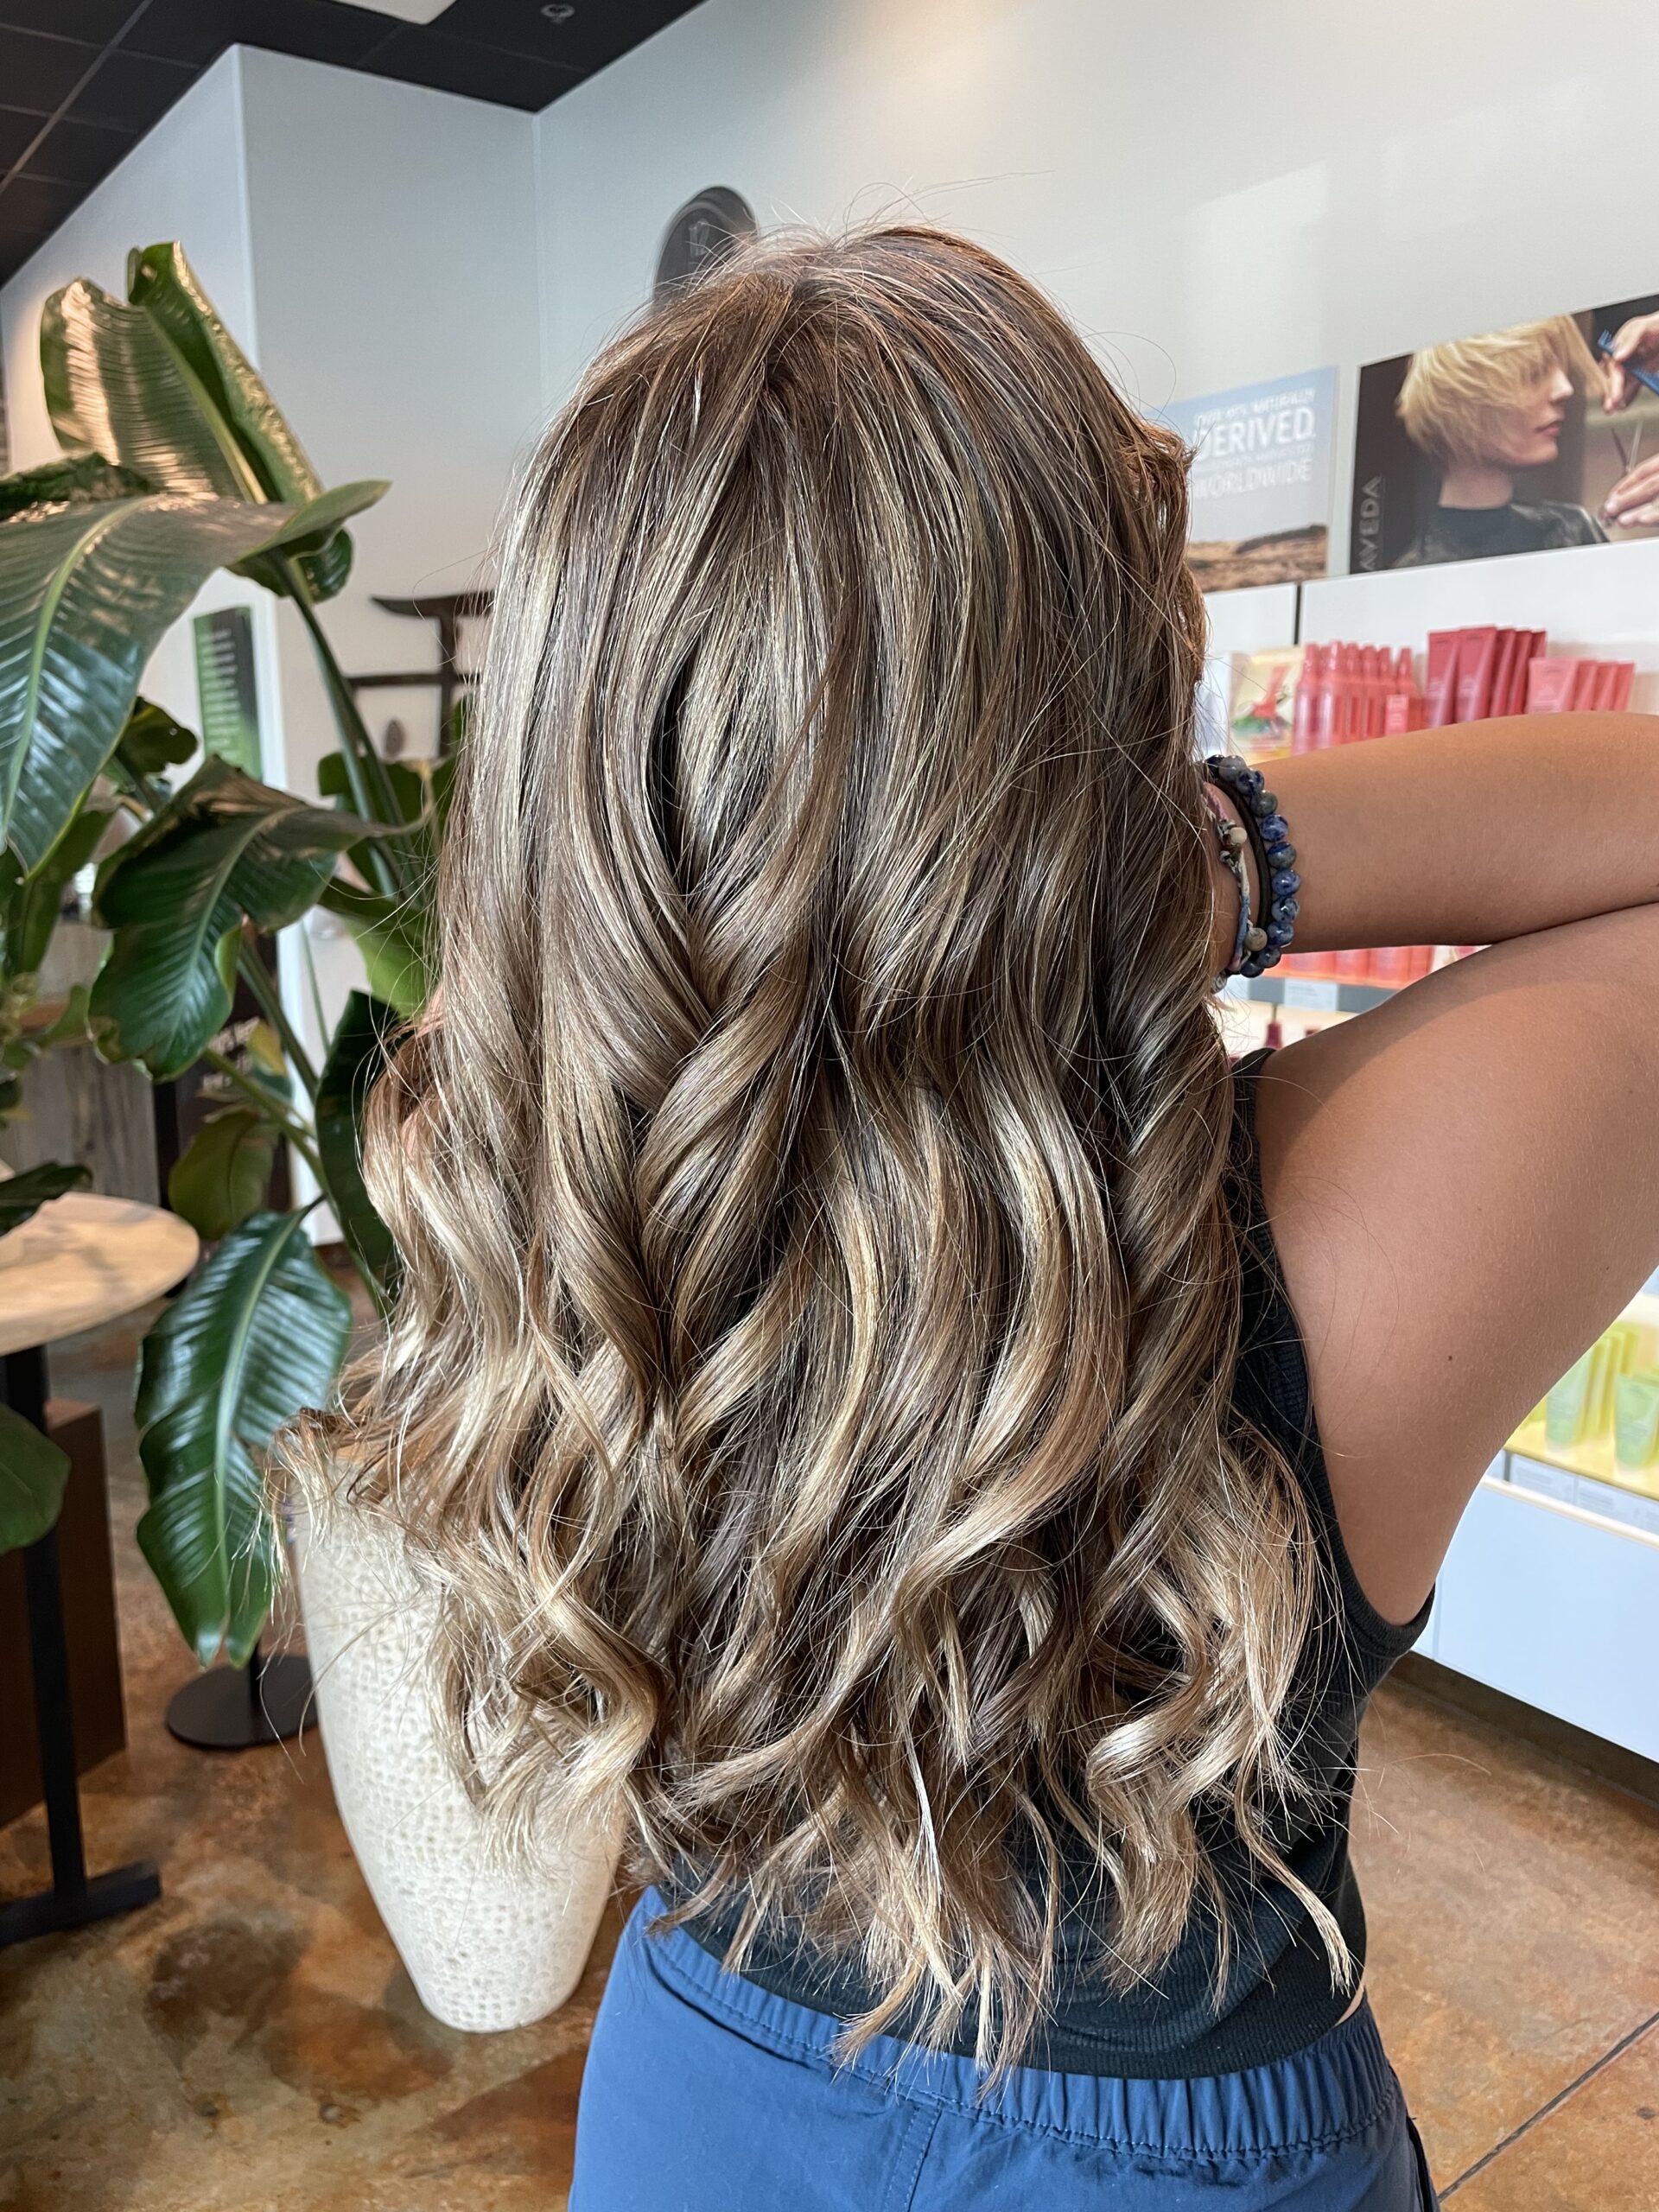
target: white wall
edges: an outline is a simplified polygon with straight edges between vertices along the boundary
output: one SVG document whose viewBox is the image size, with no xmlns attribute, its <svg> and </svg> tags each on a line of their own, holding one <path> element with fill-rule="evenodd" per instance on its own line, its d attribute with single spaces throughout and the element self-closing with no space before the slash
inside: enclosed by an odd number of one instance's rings
<svg viewBox="0 0 1659 2212">
<path fill-rule="evenodd" d="M 351 526 L 357 550 L 353 580 L 324 618 L 348 669 L 435 665 L 429 631 L 374 609 L 370 596 L 450 593 L 476 581 L 509 471 L 542 416 L 533 119 L 522 112 L 251 49 L 242 54 L 250 234 L 262 346 L 260 368 L 327 483 L 386 476 L 392 492 Z M 334 736 L 326 719 L 301 727 L 297 698 L 287 714 L 288 774 L 296 789 Z M 381 719 L 396 710 L 416 736 L 435 713 L 431 698 L 404 695 L 365 702 Z"/>
<path fill-rule="evenodd" d="M 677 205 L 715 181 L 742 191 L 763 221 L 828 224 L 907 209 L 972 234 L 1042 281 L 1118 366 L 1131 392 L 1146 405 L 1331 362 L 1351 366 L 1442 337 L 1659 288 L 1659 243 L 1645 181 L 1659 18 L 1624 1 L 1397 0 L 1387 10 L 1334 9 L 1323 0 L 1189 0 L 1151 9 L 1116 0 L 709 0 L 545 111 L 539 120 L 549 398 L 563 398 L 584 359 L 646 296 L 660 233 Z"/>
<path fill-rule="evenodd" d="M 40 315 L 49 294 L 77 277 L 86 276 L 118 297 L 125 297 L 126 254 L 134 246 L 181 238 L 205 287 L 251 358 L 258 359 L 242 124 L 241 54 L 232 48 L 200 78 L 158 127 L 136 146 L 0 290 L 0 335 L 8 403 L 11 467 L 26 468 L 54 459 L 60 451 L 45 406 L 38 354 Z M 198 712 L 188 614 L 166 637 L 144 676 L 144 691 L 193 727 Z M 226 576 L 213 579 L 190 610 L 258 601 L 263 595 L 240 580 Z M 267 613 L 256 607 L 256 645 L 269 665 L 276 633 Z"/>
<path fill-rule="evenodd" d="M 532 118 L 513 110 L 248 49 L 241 54 L 249 226 L 264 375 L 327 484 L 383 476 L 393 485 L 385 501 L 352 523 L 356 562 L 346 589 L 321 610 L 321 620 L 347 672 L 436 667 L 432 631 L 375 608 L 372 595 L 405 597 L 461 590 L 478 579 L 506 479 L 543 414 Z M 283 606 L 276 621 L 283 756 L 267 772 L 297 792 L 315 791 L 316 760 L 339 743 L 310 646 L 294 609 Z M 361 973 L 354 946 L 319 914 L 307 928 L 328 1021 Z M 430 750 L 437 717 L 433 690 L 365 692 L 359 702 L 377 737 L 394 715 L 404 723 L 412 750 Z M 297 931 L 283 938 L 285 998 L 315 1047 L 319 1041 Z"/>
<path fill-rule="evenodd" d="M 240 53 L 232 48 L 198 80 L 156 130 L 139 142 L 0 291 L 0 344 L 3 344 L 12 468 L 25 468 L 54 459 L 60 451 L 45 409 L 39 365 L 38 334 L 41 312 L 49 294 L 78 276 L 86 276 L 123 298 L 129 248 L 181 237 L 204 285 L 250 354 L 257 357 L 242 140 Z"/>
<path fill-rule="evenodd" d="M 121 295 L 130 245 L 180 238 L 211 297 L 271 389 L 326 482 L 385 476 L 393 488 L 382 504 L 352 524 L 357 558 L 349 584 L 321 617 L 347 671 L 436 667 L 430 629 L 377 610 L 372 594 L 406 597 L 461 589 L 477 578 L 512 464 L 543 415 L 534 118 L 518 111 L 250 49 L 232 49 L 0 292 L 16 467 L 56 454 L 41 392 L 37 347 L 40 309 L 51 289 L 80 274 Z M 267 779 L 312 794 L 317 760 L 338 741 L 308 643 L 294 610 L 232 576 L 206 586 L 196 608 L 243 601 L 252 606 Z M 329 1023 L 361 970 L 354 946 L 320 917 L 318 934 L 283 933 L 283 998 L 315 1051 L 320 1046 L 304 954 L 309 943 Z M 198 713 L 188 620 L 169 632 L 146 672 L 145 689 L 194 725 Z M 361 703 L 376 734 L 397 714 L 420 750 L 436 734 L 435 691 L 366 693 Z"/>
</svg>

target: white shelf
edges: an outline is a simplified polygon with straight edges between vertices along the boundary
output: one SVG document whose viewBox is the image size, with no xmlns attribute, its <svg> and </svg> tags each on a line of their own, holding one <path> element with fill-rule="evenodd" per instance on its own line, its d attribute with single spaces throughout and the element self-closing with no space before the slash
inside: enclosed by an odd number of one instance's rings
<svg viewBox="0 0 1659 2212">
<path fill-rule="evenodd" d="M 1549 1497 L 1520 1481 L 1495 1479 L 1490 1473 L 1478 1485 L 1452 1546 L 1438 1583 L 1432 1654 L 1440 1662 L 1649 1758 L 1659 1758 L 1659 1700 L 1654 1696 L 1656 1646 L 1659 1642 L 1659 1535 L 1610 1518 L 1573 1497 Z M 1522 1471 L 1554 1477 L 1560 1472 L 1528 1461 Z"/>
<path fill-rule="evenodd" d="M 1297 1009 L 1354 1014 L 1369 1010 L 1395 995 L 1395 987 L 1294 975 L 1285 976 L 1269 972 L 1259 977 L 1232 976 L 1229 981 L 1227 995 L 1236 999 Z"/>
<path fill-rule="evenodd" d="M 1302 586 L 1300 637 L 1304 643 L 1349 639 L 1422 648 L 1429 631 L 1489 623 L 1547 629 L 1550 651 L 1633 661 L 1637 671 L 1631 703 L 1637 711 L 1659 711 L 1659 539 L 1643 540 L 1319 579 Z"/>
<path fill-rule="evenodd" d="M 1443 1566 L 1434 1608 L 1420 1648 L 1440 1663 L 1650 1759 L 1659 1756 L 1659 1499 L 1525 1452 L 1504 1451 L 1479 1484 Z M 1633 661 L 1637 671 L 1630 703 L 1638 711 L 1659 712 L 1659 539 L 1317 580 L 1300 587 L 1286 586 L 1208 596 L 1210 665 L 1205 694 L 1213 713 L 1234 654 L 1292 644 L 1351 639 L 1424 649 L 1428 631 L 1488 623 L 1546 629 L 1551 651 Z M 1379 987 L 1274 974 L 1232 987 L 1237 999 L 1343 1014 L 1361 1011 L 1390 995 Z M 1628 1311 L 1659 1332 L 1659 1276 Z"/>
</svg>

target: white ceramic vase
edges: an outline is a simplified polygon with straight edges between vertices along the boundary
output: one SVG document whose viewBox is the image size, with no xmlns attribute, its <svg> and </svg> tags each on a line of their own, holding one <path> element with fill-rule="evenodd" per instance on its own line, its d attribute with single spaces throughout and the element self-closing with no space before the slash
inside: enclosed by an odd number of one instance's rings
<svg viewBox="0 0 1659 2212">
<path fill-rule="evenodd" d="M 341 1503 L 317 1521 L 302 1504 L 292 1513 L 293 1550 L 327 1765 L 348 1838 L 377 1906 L 425 2007 L 449 2026 L 479 2031 L 506 2030 L 542 2018 L 564 2003 L 579 1980 L 613 1882 L 617 1838 L 549 1804 L 538 1866 L 505 1868 L 440 1747 L 430 1700 L 429 1658 L 435 1604 L 409 1570 L 397 1531 L 370 1512 Z"/>
</svg>

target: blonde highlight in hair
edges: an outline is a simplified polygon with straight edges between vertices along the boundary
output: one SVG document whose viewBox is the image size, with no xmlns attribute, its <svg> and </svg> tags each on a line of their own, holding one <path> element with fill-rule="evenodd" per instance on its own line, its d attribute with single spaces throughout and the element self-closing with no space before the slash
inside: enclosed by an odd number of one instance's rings
<svg viewBox="0 0 1659 2212">
<path fill-rule="evenodd" d="M 1492 417 L 1509 412 L 1555 368 L 1568 377 L 1580 394 L 1601 390 L 1604 374 L 1574 319 L 1565 315 L 1419 350 L 1412 355 L 1395 408 L 1411 442 L 1435 460 L 1446 464 L 1484 452 Z"/>
<path fill-rule="evenodd" d="M 759 1929 L 787 1918 L 887 1993 L 847 2031 L 852 2046 L 918 2006 L 936 2037 L 976 2007 L 982 2056 L 1015 2060 L 1052 1990 L 1061 1853 L 1084 1850 L 1110 1901 L 1107 1973 L 1119 1984 L 1156 1972 L 1205 1897 L 1226 1917 L 1201 1829 L 1221 1815 L 1313 1916 L 1338 1975 L 1348 1960 L 1332 1917 L 1283 1864 L 1274 1816 L 1298 1791 L 1283 1711 L 1319 1587 L 1308 1513 L 1285 1463 L 1232 1406 L 1241 1268 L 1228 1187 L 1232 1091 L 1207 975 L 1211 893 L 1190 711 L 1202 658 L 1203 610 L 1185 561 L 1186 452 L 1128 407 L 1060 315 L 988 253 L 924 229 L 759 248 L 664 308 L 602 354 L 544 440 L 512 508 L 485 680 L 442 861 L 442 1007 L 405 1045 L 371 1103 L 365 1173 L 405 1264 L 387 1345 L 292 1447 L 305 1481 L 347 1459 L 358 1494 L 394 1513 L 445 1603 L 437 1667 L 454 1759 L 507 1833 L 525 1832 L 545 1782 L 626 1807 L 638 1875 L 680 1885 L 681 1914 L 743 1904 L 734 1965 Z"/>
</svg>

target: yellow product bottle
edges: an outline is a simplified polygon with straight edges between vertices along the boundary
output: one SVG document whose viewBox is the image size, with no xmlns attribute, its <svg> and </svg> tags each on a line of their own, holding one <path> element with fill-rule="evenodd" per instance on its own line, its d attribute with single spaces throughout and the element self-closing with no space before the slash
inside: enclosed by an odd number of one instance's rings
<svg viewBox="0 0 1659 2212">
<path fill-rule="evenodd" d="M 1606 1347 L 1606 1357 L 1601 1372 L 1599 1395 L 1592 1408 L 1587 1411 L 1586 1433 L 1593 1437 L 1605 1436 L 1613 1428 L 1616 1415 L 1615 1394 L 1618 1378 L 1640 1370 L 1645 1363 L 1643 1332 L 1639 1325 L 1632 1320 L 1619 1320 L 1605 1332 L 1601 1341 Z"/>
<path fill-rule="evenodd" d="M 1619 1376 L 1615 1383 L 1615 1465 L 1620 1478 L 1649 1495 L 1659 1496 L 1659 1370 L 1651 1369 Z"/>
<path fill-rule="evenodd" d="M 1558 1449 L 1570 1448 L 1594 1434 L 1593 1415 L 1602 1393 L 1602 1381 L 1608 1363 L 1606 1339 L 1599 1338 L 1573 1364 L 1548 1394 L 1546 1401 L 1546 1433 L 1548 1444 Z"/>
</svg>

